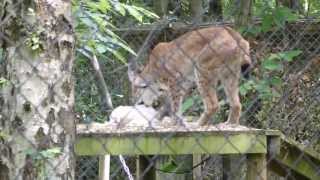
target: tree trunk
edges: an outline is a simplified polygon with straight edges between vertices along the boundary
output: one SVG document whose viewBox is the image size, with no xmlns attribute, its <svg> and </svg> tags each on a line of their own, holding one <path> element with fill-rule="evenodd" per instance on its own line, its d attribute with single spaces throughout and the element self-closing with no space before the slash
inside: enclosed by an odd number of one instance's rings
<svg viewBox="0 0 320 180">
<path fill-rule="evenodd" d="M 35 180 L 40 179 L 61 180 L 74 179 L 74 162 L 73 146 L 75 135 L 75 126 L 73 110 L 74 102 L 74 95 L 73 80 L 71 75 L 74 56 L 74 39 L 71 18 L 71 1 L 59 0 L 34 0 L 8 1 L 0 1 L 0 23 L 0 40 L 3 53 L 0 76 L 8 81 L 4 84 L 0 84 L 0 176 L 10 180 Z"/>
<path fill-rule="evenodd" d="M 193 23 L 201 23 L 203 20 L 203 15 L 204 11 L 203 10 L 202 1 L 196 0 L 190 0 L 190 7 L 192 18 Z"/>
<path fill-rule="evenodd" d="M 277 0 L 276 2 L 277 6 L 278 6 L 282 5 L 291 9 L 297 12 L 301 11 L 303 10 L 302 5 L 302 3 L 298 0 Z"/>
<path fill-rule="evenodd" d="M 237 27 L 247 26 L 250 21 L 252 8 L 252 0 L 236 0 L 239 2 L 236 5 L 236 10 L 235 19 L 235 23 Z"/>
</svg>

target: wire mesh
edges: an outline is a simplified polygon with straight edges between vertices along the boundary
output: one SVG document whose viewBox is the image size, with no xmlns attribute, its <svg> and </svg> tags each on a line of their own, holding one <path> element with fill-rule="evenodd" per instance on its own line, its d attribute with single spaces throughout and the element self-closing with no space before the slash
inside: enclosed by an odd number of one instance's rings
<svg viewBox="0 0 320 180">
<path fill-rule="evenodd" d="M 264 166 L 258 168 L 259 174 L 268 168 L 268 179 L 295 179 L 306 178 L 306 174 L 301 174 L 294 169 L 301 168 L 301 162 L 308 164 L 316 173 L 313 177 L 317 180 L 320 176 L 319 156 L 310 154 L 320 153 L 319 139 L 320 119 L 320 19 L 299 19 L 289 23 L 285 23 L 280 27 L 274 24 L 270 29 L 256 33 L 254 27 L 261 27 L 263 19 L 254 20 L 250 27 L 237 29 L 233 22 L 235 14 L 214 18 L 209 6 L 211 1 L 205 1 L 202 5 L 206 7 L 201 15 L 204 21 L 195 23 L 189 1 L 168 4 L 170 11 L 154 23 L 136 26 L 126 16 L 115 20 L 118 27 L 113 31 L 136 52 L 137 56 L 125 54 L 125 58 L 137 63 L 139 67 L 145 67 L 152 58 L 161 63 L 149 70 L 156 73 L 155 82 L 147 82 L 148 77 L 141 77 L 147 83 L 140 87 L 132 85 L 128 77 L 128 64 L 116 60 L 115 54 L 111 55 L 102 53 L 98 56 L 100 69 L 110 92 L 114 107 L 129 105 L 133 108 L 120 113 L 123 119 L 130 119 L 109 129 L 126 131 L 140 129 L 136 139 L 143 138 L 149 133 L 160 129 L 164 131 L 162 148 L 173 153 L 169 156 L 161 151 L 143 156 L 119 156 L 115 155 L 111 156 L 110 179 L 154 178 L 165 179 L 247 179 L 250 170 L 248 153 L 239 148 L 233 139 L 233 134 L 227 133 L 223 134 L 224 139 L 213 155 L 203 140 L 207 135 L 200 133 L 194 133 L 194 144 L 189 144 L 184 147 L 172 147 L 172 141 L 178 134 L 191 132 L 198 128 L 208 133 L 214 128 L 222 133 L 231 129 L 250 131 L 256 129 L 272 129 L 281 131 L 285 136 L 299 143 L 299 148 L 291 151 L 296 158 L 288 165 L 284 165 L 275 157 L 268 153 Z M 225 93 L 222 84 L 226 77 L 221 77 L 219 85 L 213 88 L 213 77 L 206 79 L 200 78 L 205 76 L 201 70 L 200 58 L 206 54 L 218 56 L 229 47 L 222 42 L 212 45 L 210 44 L 223 36 L 228 36 L 230 41 L 237 44 L 235 53 L 244 50 L 239 44 L 238 39 L 231 35 L 229 30 L 222 29 L 228 25 L 240 32 L 250 45 L 250 54 L 241 54 L 250 56 L 253 63 L 246 75 L 237 76 L 240 71 L 240 66 L 232 70 L 233 63 L 227 64 L 228 56 L 216 58 L 207 58 L 205 62 L 222 61 L 222 65 L 213 66 L 207 72 L 225 71 L 234 79 L 239 79 L 239 84 L 231 89 L 235 94 L 240 94 L 242 109 L 240 120 L 241 126 L 224 123 L 233 107 L 230 103 L 230 93 Z M 75 105 L 76 115 L 80 122 L 89 125 L 95 122 L 108 124 L 110 114 L 113 109 L 106 110 L 102 103 L 99 82 L 94 75 L 95 70 L 83 54 L 85 47 L 78 47 L 73 73 L 75 80 Z M 23 65 L 31 69 L 32 75 L 18 82 L 11 82 L 24 106 L 24 110 L 32 109 L 36 115 L 39 122 L 45 121 L 46 117 L 42 116 L 41 109 L 47 99 L 35 104 L 19 90 L 36 79 L 40 85 L 47 88 L 57 101 L 64 101 L 65 97 L 57 92 L 54 87 L 61 82 L 63 78 L 44 77 L 39 71 L 43 67 L 43 63 L 36 63 L 22 52 L 18 52 Z M 99 153 L 94 156 L 76 156 L 75 177 L 80 180 L 99 179 Z M 146 105 L 146 101 L 155 99 L 151 104 L 157 110 L 165 107 L 167 119 L 160 121 L 158 112 L 145 121 L 143 127 L 128 127 L 134 112 L 140 118 L 146 118 L 145 112 L 133 104 Z M 209 117 L 210 125 L 198 127 L 197 120 L 203 112 L 216 107 L 212 91 L 217 92 L 220 109 Z M 8 23 L 9 15 L 7 19 L 0 19 L 0 42 L 5 42 L 16 47 L 24 45 L 25 42 L 12 41 L 6 32 L 1 31 L 1 25 Z M 31 148 L 37 149 L 37 145 L 20 131 L 22 120 L 18 118 L 10 125 L 16 128 L 15 134 L 26 141 Z M 152 54 L 152 50 L 163 42 L 171 42 L 170 49 L 162 49 L 162 56 Z M 179 106 L 183 114 L 174 109 L 178 104 L 170 104 L 182 92 L 187 94 Z M 216 35 L 203 34 L 199 30 L 211 27 L 222 27 Z M 10 52 L 6 48 L 0 50 L 1 62 L 4 67 Z M 201 155 L 176 154 L 184 148 L 191 152 L 195 149 L 201 149 Z M 197 49 L 198 56 L 190 55 L 193 47 L 187 47 L 183 44 L 199 46 L 204 42 L 203 49 Z M 131 151 L 143 153 L 138 142 L 131 138 L 133 146 Z M 7 152 L 4 137 L 0 132 L 0 152 Z M 260 142 L 258 136 L 251 141 L 252 145 L 261 144 L 267 150 L 269 143 Z M 157 84 L 163 77 L 175 81 L 163 88 L 163 84 Z M 105 152 L 112 152 L 107 141 L 100 140 L 100 143 Z M 228 0 L 224 5 L 226 9 L 224 13 L 237 9 Z M 58 164 L 50 162 L 47 158 L 42 158 L 53 170 Z M 231 147 L 234 152 L 230 155 L 224 155 L 225 147 Z M 0 113 L 0 122 L 6 124 L 5 112 Z M 191 75 L 174 70 L 190 68 Z M 96 30 L 88 34 L 88 41 L 96 37 Z M 0 172 L 4 172 L 4 165 L 5 159 L 0 159 Z M 0 78 L 5 77 L 8 73 L 1 67 Z M 155 1 L 142 1 L 147 6 L 155 5 Z M 47 140 L 39 135 L 43 146 L 47 147 Z M 211 82 L 201 88 L 201 80 Z M 176 67 L 170 63 L 174 60 L 180 63 Z M 194 42 L 185 42 L 185 40 L 191 41 L 190 35 L 195 36 Z M 35 27 L 30 27 L 30 32 L 40 30 Z M 1 93 L 0 108 L 4 105 Z M 151 88 L 150 94 L 145 94 L 147 88 Z M 276 171 L 270 166 L 277 166 Z M 186 81 L 192 84 L 185 86 Z M 15 5 L 20 6 L 22 0 Z M 204 97 L 209 98 L 203 103 Z M 0 79 L 0 86 L 4 86 Z M 152 87 L 150 83 L 158 85 Z M 175 118 L 178 122 L 171 122 Z M 156 121 L 156 125 L 149 122 Z M 302 168 L 303 172 L 310 172 Z M 78 11 L 84 11 L 81 7 Z M 286 143 L 280 146 L 286 147 Z M 66 29 L 61 32 L 70 31 Z M 309 149 L 315 152 L 310 153 Z M 177 94 L 172 94 L 174 90 Z M 194 75 L 195 70 L 198 74 Z"/>
</svg>

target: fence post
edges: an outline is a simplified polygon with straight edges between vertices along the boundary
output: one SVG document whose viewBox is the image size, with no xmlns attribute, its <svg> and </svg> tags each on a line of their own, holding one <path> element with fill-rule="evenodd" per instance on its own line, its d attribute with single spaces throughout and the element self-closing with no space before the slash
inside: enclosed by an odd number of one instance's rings
<svg viewBox="0 0 320 180">
<path fill-rule="evenodd" d="M 248 154 L 247 157 L 247 180 L 267 180 L 267 165 L 266 154 Z"/>
<path fill-rule="evenodd" d="M 99 156 L 99 180 L 109 180 L 110 176 L 110 155 L 103 155 Z"/>
<path fill-rule="evenodd" d="M 193 170 L 193 179 L 196 180 L 200 180 L 204 179 L 202 177 L 202 170 L 201 165 L 198 164 L 202 162 L 202 155 L 200 154 L 194 154 L 193 157 L 193 167 L 195 167 L 194 169 Z M 198 166 L 196 167 L 194 166 Z"/>
</svg>

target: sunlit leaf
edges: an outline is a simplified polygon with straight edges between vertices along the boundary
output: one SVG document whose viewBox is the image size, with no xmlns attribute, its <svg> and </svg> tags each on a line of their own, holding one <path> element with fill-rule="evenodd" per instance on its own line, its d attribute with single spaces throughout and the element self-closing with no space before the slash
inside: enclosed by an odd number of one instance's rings
<svg viewBox="0 0 320 180">
<path fill-rule="evenodd" d="M 98 44 L 97 44 L 96 48 L 97 52 L 102 54 L 106 52 L 108 49 L 106 46 L 100 43 Z"/>
<path fill-rule="evenodd" d="M 126 11 L 124 6 L 120 3 L 117 3 L 117 2 L 113 4 L 114 7 L 116 12 L 117 12 L 123 16 L 127 15 L 126 14 Z"/>
<path fill-rule="evenodd" d="M 132 6 L 133 8 L 141 12 L 142 13 L 144 13 L 142 14 L 151 18 L 159 18 L 159 16 L 154 13 L 143 8 L 142 7 Z"/>
<path fill-rule="evenodd" d="M 143 21 L 143 15 L 135 8 L 131 6 L 125 5 L 124 7 L 128 10 L 129 14 L 135 18 L 138 22 L 142 23 Z"/>
<path fill-rule="evenodd" d="M 109 1 L 110 0 L 100 0 L 99 4 L 99 8 L 103 13 L 107 13 L 110 9 L 111 7 Z"/>
</svg>

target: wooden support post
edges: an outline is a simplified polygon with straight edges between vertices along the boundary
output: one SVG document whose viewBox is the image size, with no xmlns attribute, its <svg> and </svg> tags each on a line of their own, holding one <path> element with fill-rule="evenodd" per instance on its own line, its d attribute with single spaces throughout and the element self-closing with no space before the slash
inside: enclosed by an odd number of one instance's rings
<svg viewBox="0 0 320 180">
<path fill-rule="evenodd" d="M 231 173 L 230 175 L 231 169 L 231 162 L 230 155 L 223 155 L 222 158 L 222 172 L 223 180 L 231 180 Z"/>
<path fill-rule="evenodd" d="M 193 170 L 193 179 L 196 180 L 200 180 L 204 179 L 202 177 L 202 170 L 201 165 L 198 164 L 202 162 L 202 156 L 200 155 L 194 154 L 193 157 L 193 167 L 195 167 L 194 169 Z M 194 166 L 198 166 L 196 167 Z"/>
<path fill-rule="evenodd" d="M 101 155 L 103 156 L 99 156 L 99 180 L 109 180 L 110 176 L 110 155 L 103 155 L 105 156 Z"/>
<path fill-rule="evenodd" d="M 267 180 L 267 165 L 266 154 L 248 154 L 247 157 L 247 180 Z"/>
<path fill-rule="evenodd" d="M 223 180 L 239 180 L 244 178 L 240 175 L 242 175 L 244 171 L 245 159 L 242 155 L 234 154 L 230 155 L 223 155 L 222 158 L 222 164 Z"/>
<path fill-rule="evenodd" d="M 154 166 L 150 167 L 150 163 L 152 163 L 148 160 L 148 156 L 137 156 L 137 159 L 136 164 L 137 162 L 136 171 L 136 179 L 139 180 L 155 180 L 155 170 Z M 149 156 L 149 160 L 150 159 L 153 157 Z"/>
</svg>

